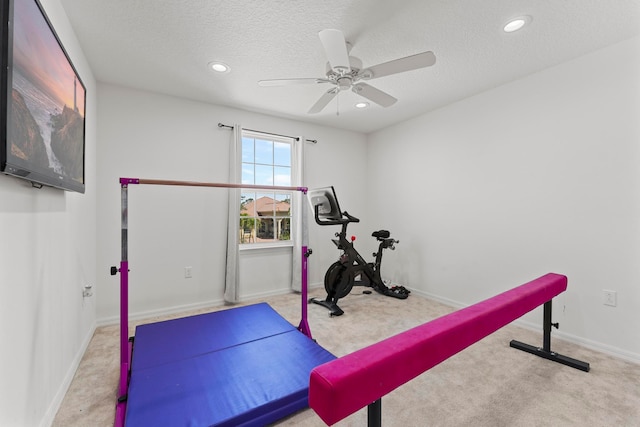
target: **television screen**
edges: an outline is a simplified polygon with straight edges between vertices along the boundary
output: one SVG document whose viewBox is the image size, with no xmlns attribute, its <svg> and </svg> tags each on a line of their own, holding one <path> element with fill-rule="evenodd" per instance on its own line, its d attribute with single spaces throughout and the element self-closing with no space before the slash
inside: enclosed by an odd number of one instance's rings
<svg viewBox="0 0 640 427">
<path fill-rule="evenodd" d="M 2 66 L 0 106 L 2 110 L 0 116 L 0 170 L 7 174 L 23 178 L 38 186 L 45 185 L 85 193 L 84 168 L 85 126 L 85 87 L 67 54 L 40 3 L 36 0 L 1 0 L 2 4 L 2 53 L 0 61 Z"/>
</svg>

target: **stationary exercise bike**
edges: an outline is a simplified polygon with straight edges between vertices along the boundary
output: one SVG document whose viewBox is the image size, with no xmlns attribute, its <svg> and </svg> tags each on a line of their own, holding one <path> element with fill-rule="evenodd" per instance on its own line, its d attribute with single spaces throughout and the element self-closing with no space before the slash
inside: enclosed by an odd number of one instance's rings
<svg viewBox="0 0 640 427">
<path fill-rule="evenodd" d="M 395 250 L 395 244 L 400 242 L 390 237 L 390 232 L 386 230 L 379 230 L 372 233 L 379 243 L 378 250 L 374 255 L 375 260 L 372 264 L 365 261 L 355 248 L 353 242 L 356 238 L 347 239 L 347 228 L 349 223 L 356 223 L 360 220 L 346 212 L 341 212 L 333 186 L 309 191 L 308 196 L 313 207 L 316 222 L 320 225 L 341 225 L 341 232 L 334 234 L 338 239 L 331 239 L 342 253 L 339 259 L 329 267 L 325 275 L 324 284 L 327 296 L 324 300 L 312 298 L 308 301 L 320 305 L 330 310 L 330 316 L 341 316 L 344 312 L 337 304 L 338 300 L 349 294 L 354 286 L 360 286 L 369 287 L 381 294 L 400 299 L 406 299 L 411 292 L 402 286 L 396 286 L 389 288 L 384 284 L 380 273 L 383 251 L 387 249 Z M 363 293 L 371 293 L 369 290 Z"/>
</svg>

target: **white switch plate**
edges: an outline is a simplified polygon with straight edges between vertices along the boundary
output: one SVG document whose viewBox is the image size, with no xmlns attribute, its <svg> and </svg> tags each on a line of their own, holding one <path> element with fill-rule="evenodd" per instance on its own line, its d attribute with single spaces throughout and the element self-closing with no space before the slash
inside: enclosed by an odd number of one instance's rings
<svg viewBox="0 0 640 427">
<path fill-rule="evenodd" d="M 604 305 L 612 306 L 613 307 L 617 306 L 617 295 L 616 291 L 608 290 L 603 290 L 604 298 Z"/>
</svg>

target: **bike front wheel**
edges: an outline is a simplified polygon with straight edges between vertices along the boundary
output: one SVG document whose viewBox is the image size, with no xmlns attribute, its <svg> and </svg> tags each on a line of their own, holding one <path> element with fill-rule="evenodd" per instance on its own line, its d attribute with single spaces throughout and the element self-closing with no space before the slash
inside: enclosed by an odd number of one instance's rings
<svg viewBox="0 0 640 427">
<path fill-rule="evenodd" d="M 324 281 L 325 289 L 328 295 L 333 297 L 336 302 L 338 299 L 342 298 L 349 294 L 353 286 L 354 282 L 353 272 L 348 270 L 346 266 L 340 261 L 337 261 L 332 264 L 326 272 Z"/>
</svg>

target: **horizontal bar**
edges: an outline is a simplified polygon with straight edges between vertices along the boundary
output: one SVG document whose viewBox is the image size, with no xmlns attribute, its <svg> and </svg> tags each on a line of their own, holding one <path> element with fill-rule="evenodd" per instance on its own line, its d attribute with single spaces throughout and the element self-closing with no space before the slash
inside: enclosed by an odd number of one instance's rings
<svg viewBox="0 0 640 427">
<path fill-rule="evenodd" d="M 510 341 L 510 347 L 521 350 L 534 355 L 553 361 L 557 362 L 562 364 L 589 373 L 590 367 L 589 363 L 578 360 L 551 351 L 547 351 L 542 348 L 537 347 L 514 340 Z"/>
<path fill-rule="evenodd" d="M 168 180 L 134 178 L 133 178 L 120 178 L 121 185 L 134 184 L 159 185 L 179 186 L 202 187 L 232 188 L 245 189 L 279 190 L 288 191 L 299 191 L 305 193 L 309 190 L 307 187 L 287 186 L 268 186 L 244 184 L 221 183 L 201 182 L 188 181 Z"/>
</svg>

